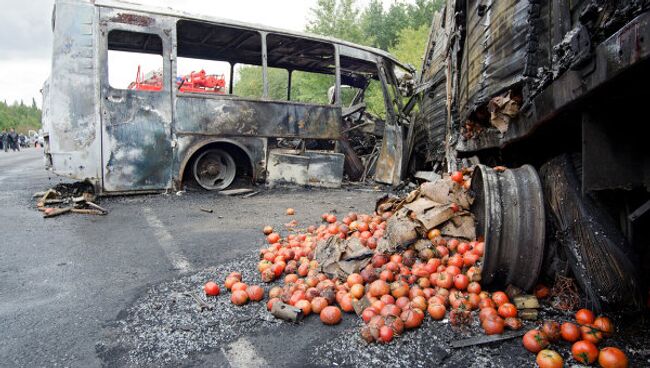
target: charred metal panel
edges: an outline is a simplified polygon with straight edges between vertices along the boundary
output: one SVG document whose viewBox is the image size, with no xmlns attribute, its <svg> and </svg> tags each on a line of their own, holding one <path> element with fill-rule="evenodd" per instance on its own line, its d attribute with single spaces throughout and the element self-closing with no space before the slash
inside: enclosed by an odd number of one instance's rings
<svg viewBox="0 0 650 368">
<path fill-rule="evenodd" d="M 102 141 L 103 191 L 110 192 L 142 191 L 172 188 L 172 144 L 171 65 L 170 59 L 171 49 L 170 30 L 174 23 L 172 19 L 157 17 L 156 21 L 143 26 L 142 21 L 147 15 L 100 7 L 101 34 L 98 60 L 101 72 L 101 97 Z M 144 33 L 160 37 L 162 44 L 163 86 L 161 91 L 122 90 L 111 87 L 108 82 L 108 66 L 107 57 L 111 31 Z M 130 19 L 134 22 L 124 22 Z"/>
<path fill-rule="evenodd" d="M 469 152 L 498 147 L 502 147 L 528 136 L 540 125 L 550 120 L 566 109 L 578 106 L 585 98 L 609 82 L 613 81 L 627 71 L 640 66 L 650 58 L 650 13 L 646 12 L 635 18 L 595 48 L 593 52 L 593 61 L 578 69 L 570 69 L 560 76 L 528 103 L 524 104 L 518 118 L 511 123 L 509 129 L 504 136 L 489 130 L 477 139 L 460 141 L 457 146 L 457 150 L 463 152 Z"/>
<path fill-rule="evenodd" d="M 405 132 L 404 126 L 398 122 L 398 111 L 395 110 L 395 105 L 391 98 L 391 93 L 387 90 L 395 86 L 388 84 L 388 80 L 393 80 L 392 72 L 386 64 L 381 63 L 379 69 L 379 77 L 382 87 L 387 113 L 381 147 L 374 174 L 374 178 L 377 182 L 396 186 L 400 183 L 402 171 L 404 154 L 404 142 Z"/>
<path fill-rule="evenodd" d="M 344 162 L 344 154 L 319 151 L 308 151 L 302 152 L 295 150 L 275 149 L 270 151 L 268 168 L 269 174 L 267 180 L 268 186 L 273 187 L 279 185 L 292 185 L 333 188 L 339 188 L 342 182 Z"/>
<path fill-rule="evenodd" d="M 529 17 L 533 15 L 536 8 L 532 1 L 506 0 L 498 0 L 482 1 L 468 0 L 467 5 L 467 34 L 465 42 L 461 73 L 459 104 L 461 121 L 467 118 L 478 107 L 488 102 L 490 98 L 512 87 L 523 80 L 527 65 L 528 46 L 531 41 L 528 36 L 530 31 Z"/>
<path fill-rule="evenodd" d="M 415 138 L 413 151 L 423 156 L 424 162 L 444 162 L 445 154 L 445 139 L 448 113 L 447 104 L 447 60 L 449 41 L 449 34 L 445 27 L 445 11 L 434 13 L 433 21 L 420 82 L 429 85 L 422 95 L 420 111 L 415 120 Z M 455 11 L 452 6 L 449 12 Z"/>
<path fill-rule="evenodd" d="M 248 100 L 225 96 L 219 97 L 179 96 L 176 101 L 176 134 L 195 134 L 227 136 L 246 136 L 327 139 L 334 140 L 340 138 L 341 124 L 341 108 L 335 106 L 317 105 L 286 102 Z"/>
<path fill-rule="evenodd" d="M 99 110 L 96 103 L 98 92 L 95 60 L 96 46 L 96 15 L 93 4 L 58 0 L 56 4 L 54 16 L 54 35 L 52 61 L 52 69 L 48 88 L 44 90 L 44 107 L 48 111 L 43 117 L 44 135 L 49 137 L 48 148 L 51 160 L 51 168 L 54 173 L 79 180 L 89 180 L 96 184 L 101 177 L 100 156 L 100 129 L 98 119 Z"/>
</svg>

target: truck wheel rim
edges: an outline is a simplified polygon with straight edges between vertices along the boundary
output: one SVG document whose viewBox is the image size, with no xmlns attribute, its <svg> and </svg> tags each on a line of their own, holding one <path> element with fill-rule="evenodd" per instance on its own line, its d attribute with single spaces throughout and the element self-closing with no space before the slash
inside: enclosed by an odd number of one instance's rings
<svg viewBox="0 0 650 368">
<path fill-rule="evenodd" d="M 236 167 L 235 162 L 231 155 L 224 151 L 219 149 L 212 149 L 204 152 L 194 161 L 193 172 L 195 179 L 200 186 L 207 190 L 221 190 L 225 189 L 233 183 L 236 173 Z"/>
</svg>

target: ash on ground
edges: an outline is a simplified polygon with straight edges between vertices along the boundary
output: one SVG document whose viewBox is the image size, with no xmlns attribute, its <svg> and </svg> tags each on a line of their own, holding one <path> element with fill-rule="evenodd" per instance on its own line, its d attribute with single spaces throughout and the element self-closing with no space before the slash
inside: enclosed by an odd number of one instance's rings
<svg viewBox="0 0 650 368">
<path fill-rule="evenodd" d="M 256 269 L 257 258 L 252 255 L 235 262 L 204 270 L 153 286 L 130 307 L 121 313 L 122 318 L 108 325 L 104 341 L 98 343 L 97 348 L 100 357 L 113 362 L 115 366 L 173 366 L 194 354 L 218 348 L 239 336 L 253 332 L 257 329 L 282 323 L 267 312 L 265 302 L 250 303 L 240 307 L 231 304 L 228 290 L 222 287 L 221 295 L 217 297 L 206 297 L 203 291 L 203 285 L 211 279 L 220 284 L 231 271 L 252 270 L 243 274 L 243 282 L 250 284 L 262 284 Z M 214 309 L 200 312 L 196 301 L 182 293 L 194 292 Z M 272 285 L 264 285 L 266 294 Z"/>
</svg>

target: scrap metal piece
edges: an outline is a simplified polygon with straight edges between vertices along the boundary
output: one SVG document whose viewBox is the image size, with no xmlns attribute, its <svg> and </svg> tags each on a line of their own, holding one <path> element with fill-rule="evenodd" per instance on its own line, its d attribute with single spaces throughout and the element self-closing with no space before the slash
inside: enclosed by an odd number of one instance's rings
<svg viewBox="0 0 650 368">
<path fill-rule="evenodd" d="M 95 209 L 72 208 L 71 211 L 73 213 L 91 215 L 98 215 L 103 216 L 107 214 L 106 212 Z"/>
<path fill-rule="evenodd" d="M 87 201 L 86 204 L 91 207 L 98 210 L 103 212 L 106 214 L 108 214 L 109 211 L 106 209 L 98 205 L 93 202 Z"/>
<path fill-rule="evenodd" d="M 218 192 L 219 195 L 229 196 L 233 196 L 250 193 L 254 191 L 253 190 L 248 188 L 243 188 L 239 189 L 223 190 Z"/>
<path fill-rule="evenodd" d="M 214 211 L 212 209 L 204 208 L 200 207 L 199 210 L 203 212 L 209 213 L 213 213 Z"/>
<path fill-rule="evenodd" d="M 199 311 L 202 312 L 205 310 L 213 310 L 213 306 L 208 304 L 204 301 L 194 292 L 190 292 L 182 294 L 184 295 L 192 298 L 197 304 Z"/>
<path fill-rule="evenodd" d="M 296 323 L 303 319 L 304 315 L 301 309 L 287 304 L 280 301 L 278 301 L 273 304 L 273 306 L 271 310 L 271 314 L 277 318 Z"/>
<path fill-rule="evenodd" d="M 50 212 L 46 211 L 45 212 L 43 216 L 45 218 L 49 218 L 58 216 L 72 211 L 73 207 L 66 207 L 64 208 L 57 208 Z"/>
<path fill-rule="evenodd" d="M 487 335 L 469 338 L 467 339 L 452 341 L 449 346 L 452 348 L 459 348 L 478 345 L 507 340 L 522 336 L 527 332 L 523 330 L 507 332 L 499 335 Z"/>
</svg>

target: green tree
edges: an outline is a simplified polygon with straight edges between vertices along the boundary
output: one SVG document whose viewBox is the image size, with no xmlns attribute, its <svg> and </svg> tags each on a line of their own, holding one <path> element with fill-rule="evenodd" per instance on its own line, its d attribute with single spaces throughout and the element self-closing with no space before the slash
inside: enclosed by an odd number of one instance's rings
<svg viewBox="0 0 650 368">
<path fill-rule="evenodd" d="M 396 45 L 389 51 L 402 62 L 411 64 L 417 68 L 421 65 L 423 56 L 428 38 L 429 29 L 429 25 L 422 25 L 418 28 L 406 28 L 400 31 Z"/>
<path fill-rule="evenodd" d="M 356 5 L 356 0 L 318 0 L 316 7 L 312 9 L 312 18 L 307 26 L 307 31 L 313 33 L 343 39 L 352 42 L 359 43 L 363 42 L 363 36 L 359 22 L 359 10 Z"/>
<path fill-rule="evenodd" d="M 26 106 L 23 101 L 13 103 L 12 105 L 8 105 L 6 101 L 0 102 L 0 129 L 5 129 L 14 128 L 21 133 L 27 133 L 29 129 L 38 130 L 41 126 L 41 112 L 36 105 L 34 99 L 32 105 L 33 106 Z"/>
</svg>

